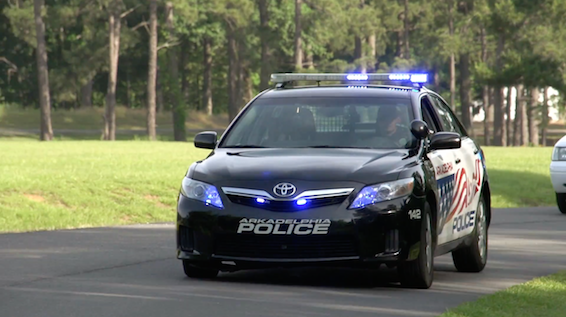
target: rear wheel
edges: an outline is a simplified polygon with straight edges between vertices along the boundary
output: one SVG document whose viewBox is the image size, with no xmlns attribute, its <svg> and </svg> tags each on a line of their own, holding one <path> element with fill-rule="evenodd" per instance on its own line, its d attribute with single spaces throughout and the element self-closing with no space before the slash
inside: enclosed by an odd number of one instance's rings
<svg viewBox="0 0 566 317">
<path fill-rule="evenodd" d="M 421 223 L 421 237 L 419 254 L 417 259 L 413 261 L 403 262 L 399 264 L 398 269 L 401 285 L 404 287 L 413 288 L 428 289 L 432 285 L 434 272 L 433 266 L 434 264 L 434 253 L 432 231 L 432 224 L 430 206 L 426 202 Z"/>
<path fill-rule="evenodd" d="M 486 265 L 488 252 L 488 227 L 485 201 L 482 194 L 476 211 L 475 228 L 473 234 L 473 243 L 469 246 L 453 251 L 452 254 L 454 264 L 458 271 L 463 272 L 481 272 Z"/>
<path fill-rule="evenodd" d="M 566 214 L 566 193 L 556 193 L 556 199 L 558 207 L 561 213 Z"/>
<path fill-rule="evenodd" d="M 185 273 L 187 277 L 194 278 L 214 278 L 218 275 L 219 271 L 218 269 L 204 268 L 197 266 L 196 266 L 189 261 L 185 260 L 183 260 L 183 268 Z"/>
</svg>

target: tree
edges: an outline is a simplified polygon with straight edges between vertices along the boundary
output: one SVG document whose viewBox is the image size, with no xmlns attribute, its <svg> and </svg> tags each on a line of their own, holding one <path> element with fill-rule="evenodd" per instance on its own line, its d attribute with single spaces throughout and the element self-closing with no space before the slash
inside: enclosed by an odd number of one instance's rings
<svg viewBox="0 0 566 317">
<path fill-rule="evenodd" d="M 149 140 L 156 140 L 156 92 L 157 70 L 157 43 L 158 39 L 157 28 L 157 0 L 150 0 L 150 19 L 149 34 L 150 32 L 149 49 L 148 78 L 147 85 L 147 129 Z"/>
<path fill-rule="evenodd" d="M 295 25 L 294 46 L 295 50 L 294 55 L 294 60 L 295 70 L 299 70 L 303 68 L 303 60 L 302 37 L 301 14 L 302 0 L 295 0 Z"/>
<path fill-rule="evenodd" d="M 108 81 L 106 99 L 106 106 L 104 118 L 105 125 L 104 130 L 104 140 L 115 140 L 116 128 L 116 118 L 115 114 L 116 100 L 116 91 L 117 81 L 118 63 L 120 47 L 120 40 L 121 22 L 120 9 L 121 3 L 117 0 L 112 0 L 108 8 L 108 21 L 109 43 L 109 62 Z"/>
<path fill-rule="evenodd" d="M 51 121 L 51 104 L 49 86 L 48 65 L 46 44 L 45 41 L 45 25 L 43 21 L 42 12 L 44 5 L 44 0 L 34 0 L 34 9 L 35 25 L 37 45 L 36 50 L 38 82 L 40 107 L 41 111 L 40 124 L 40 139 L 43 141 L 48 141 L 52 140 L 53 136 Z"/>
<path fill-rule="evenodd" d="M 172 112 L 174 132 L 174 141 L 186 141 L 185 118 L 186 120 L 185 111 L 185 107 L 181 97 L 181 91 L 179 88 L 178 67 L 179 69 L 178 60 L 178 52 L 177 47 L 168 47 L 169 63 L 169 74 L 170 78 L 169 91 L 170 96 L 169 97 L 172 103 Z M 176 40 L 176 32 L 174 24 L 174 4 L 171 2 L 167 2 L 166 7 L 166 21 L 169 33 L 170 40 Z"/>
</svg>

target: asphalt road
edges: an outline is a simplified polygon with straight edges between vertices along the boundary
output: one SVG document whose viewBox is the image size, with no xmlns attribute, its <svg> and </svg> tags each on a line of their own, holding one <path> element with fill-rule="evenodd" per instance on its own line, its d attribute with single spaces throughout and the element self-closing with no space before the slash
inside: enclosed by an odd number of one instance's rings
<svg viewBox="0 0 566 317">
<path fill-rule="evenodd" d="M 363 271 L 319 269 L 270 270 L 224 273 L 215 280 L 193 280 L 185 277 L 181 268 L 181 263 L 174 258 L 174 227 L 168 224 L 0 235 L 0 316 L 40 317 L 125 316 L 145 317 L 156 316 L 274 316 L 434 316 L 463 302 L 474 300 L 483 295 L 540 276 L 566 269 L 566 215 L 561 215 L 556 208 L 496 210 L 490 233 L 490 250 L 488 266 L 481 274 L 456 273 L 449 255 L 437 258 L 434 284 L 430 290 L 405 290 L 391 282 L 396 278 L 393 270 L 382 269 L 376 273 Z"/>
</svg>

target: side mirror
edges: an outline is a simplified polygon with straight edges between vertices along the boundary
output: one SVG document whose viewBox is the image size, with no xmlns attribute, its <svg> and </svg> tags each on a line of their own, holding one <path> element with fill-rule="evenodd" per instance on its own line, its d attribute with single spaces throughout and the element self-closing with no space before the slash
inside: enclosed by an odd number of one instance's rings
<svg viewBox="0 0 566 317">
<path fill-rule="evenodd" d="M 421 140 L 426 138 L 429 134 L 429 130 L 428 125 L 423 121 L 419 120 L 415 120 L 411 122 L 410 128 L 411 132 L 417 139 Z"/>
<path fill-rule="evenodd" d="M 430 146 L 431 150 L 440 150 L 453 149 L 457 149 L 461 147 L 461 139 L 459 133 L 449 132 L 437 132 L 431 137 L 430 142 Z"/>
<path fill-rule="evenodd" d="M 205 131 L 207 132 L 202 132 L 196 135 L 194 139 L 194 143 L 195 147 L 199 148 L 210 149 L 214 149 L 216 145 L 217 141 L 217 132 L 213 131 Z"/>
</svg>

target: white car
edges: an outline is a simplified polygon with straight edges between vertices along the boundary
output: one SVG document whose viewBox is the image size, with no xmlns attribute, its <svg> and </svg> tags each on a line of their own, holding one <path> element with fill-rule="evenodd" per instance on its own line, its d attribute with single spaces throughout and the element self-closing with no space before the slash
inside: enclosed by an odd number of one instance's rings
<svg viewBox="0 0 566 317">
<path fill-rule="evenodd" d="M 556 194 L 556 198 L 558 207 L 561 213 L 566 214 L 566 136 L 564 136 L 555 144 L 550 165 L 550 174 L 553 187 Z"/>
</svg>

